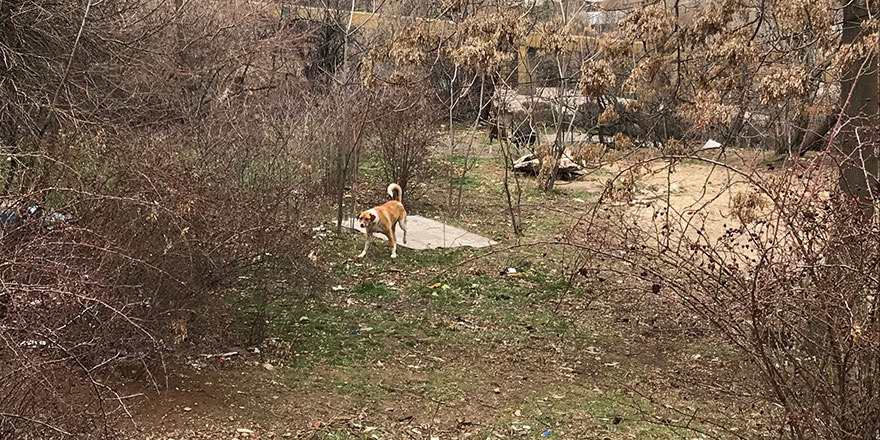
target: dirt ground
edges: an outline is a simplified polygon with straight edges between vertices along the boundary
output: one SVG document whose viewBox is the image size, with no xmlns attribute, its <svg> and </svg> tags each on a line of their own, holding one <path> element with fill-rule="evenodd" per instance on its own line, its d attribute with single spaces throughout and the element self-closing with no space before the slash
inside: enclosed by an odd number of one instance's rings
<svg viewBox="0 0 880 440">
<path fill-rule="evenodd" d="M 439 208 L 447 195 L 441 187 L 426 193 L 412 211 L 461 226 L 499 242 L 493 249 L 399 250 L 399 259 L 390 261 L 385 242 L 376 243 L 365 261 L 353 258 L 363 245 L 363 236 L 316 231 L 317 259 L 330 273 L 331 284 L 310 299 L 283 301 L 272 310 L 271 325 L 278 337 L 258 347 L 239 347 L 236 355 L 204 357 L 195 352 L 177 367 L 168 392 L 147 391 L 133 410 L 139 425 L 126 427 L 133 438 L 157 439 L 455 439 L 558 438 L 562 439 L 693 438 L 742 436 L 760 425 L 760 409 L 752 403 L 729 398 L 745 376 L 742 358 L 713 335 L 708 325 L 679 311 L 662 299 L 647 299 L 642 287 L 625 280 L 611 280 L 603 287 L 567 282 L 580 263 L 575 253 L 545 243 L 568 229 L 574 214 L 594 204 L 606 183 L 622 169 L 620 164 L 598 170 L 577 182 L 561 183 L 553 194 L 541 193 L 531 179 L 522 177 L 524 237 L 511 237 L 500 193 L 502 169 L 497 159 L 481 157 L 465 185 L 460 217 L 446 217 Z M 647 222 L 660 202 L 682 213 L 704 204 L 707 232 L 721 234 L 728 220 L 731 195 L 749 184 L 726 168 L 699 162 L 677 163 L 673 173 L 661 163 L 654 164 L 628 207 L 642 211 Z M 716 159 L 730 166 L 770 170 L 773 166 L 764 155 L 740 152 Z"/>
<path fill-rule="evenodd" d="M 759 172 L 762 177 L 777 171 L 776 154 L 769 152 L 733 150 L 721 154 L 717 152 L 700 155 L 707 160 L 690 159 L 671 167 L 667 161 L 651 161 L 641 173 L 633 199 L 628 204 L 631 209 L 637 212 L 643 223 L 652 223 L 655 211 L 669 207 L 673 217 L 687 217 L 691 212 L 698 217 L 689 227 L 692 233 L 700 228 L 710 237 L 721 236 L 734 221 L 731 210 L 734 194 L 747 191 L 751 186 L 749 178 Z M 617 178 L 633 166 L 631 162 L 622 161 L 610 164 L 576 181 L 562 183 L 556 186 L 563 191 L 576 193 L 583 191 L 596 194 L 604 190 L 610 178 Z"/>
</svg>

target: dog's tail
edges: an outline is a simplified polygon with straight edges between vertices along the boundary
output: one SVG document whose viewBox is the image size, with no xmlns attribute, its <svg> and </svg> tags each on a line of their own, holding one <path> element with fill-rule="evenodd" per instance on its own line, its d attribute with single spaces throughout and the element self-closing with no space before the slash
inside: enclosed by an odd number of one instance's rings
<svg viewBox="0 0 880 440">
<path fill-rule="evenodd" d="M 394 183 L 393 183 L 388 186 L 387 190 L 387 194 L 393 199 L 395 199 L 400 202 L 401 200 L 402 202 L 402 189 L 398 184 Z M 397 194 L 395 197 L 395 190 Z"/>
</svg>

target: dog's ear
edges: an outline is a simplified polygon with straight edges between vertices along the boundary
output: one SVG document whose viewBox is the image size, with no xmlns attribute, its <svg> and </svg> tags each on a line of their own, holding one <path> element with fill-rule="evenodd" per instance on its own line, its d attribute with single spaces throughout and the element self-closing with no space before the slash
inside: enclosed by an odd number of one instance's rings
<svg viewBox="0 0 880 440">
<path fill-rule="evenodd" d="M 368 211 L 368 215 L 371 221 L 375 221 L 376 220 L 376 216 L 373 213 L 369 212 Z"/>
</svg>

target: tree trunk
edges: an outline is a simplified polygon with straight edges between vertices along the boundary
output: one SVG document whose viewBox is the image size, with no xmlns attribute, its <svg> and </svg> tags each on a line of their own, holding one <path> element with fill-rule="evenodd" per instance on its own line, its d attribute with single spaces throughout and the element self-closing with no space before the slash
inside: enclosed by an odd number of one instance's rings
<svg viewBox="0 0 880 440">
<path fill-rule="evenodd" d="M 877 139 L 876 128 L 878 112 L 878 83 L 876 50 L 868 52 L 867 58 L 856 60 L 843 74 L 841 81 L 841 106 L 845 118 L 846 128 L 841 134 L 841 147 L 842 159 L 840 173 L 840 187 L 849 196 L 865 207 L 866 215 L 870 216 L 873 210 L 870 195 L 875 194 L 878 188 L 878 160 L 876 152 Z M 869 13 L 864 0 L 844 0 L 843 5 L 843 20 L 842 43 L 854 42 L 862 32 L 861 24 L 868 18 Z"/>
</svg>

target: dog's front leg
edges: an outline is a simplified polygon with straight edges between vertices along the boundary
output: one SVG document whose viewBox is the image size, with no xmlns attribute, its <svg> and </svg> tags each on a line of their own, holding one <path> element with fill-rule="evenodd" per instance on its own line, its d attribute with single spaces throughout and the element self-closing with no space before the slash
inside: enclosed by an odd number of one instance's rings
<svg viewBox="0 0 880 440">
<path fill-rule="evenodd" d="M 373 238 L 372 233 L 373 232 L 367 232 L 366 235 L 367 237 L 363 251 L 357 256 L 359 258 L 363 258 L 366 254 Z"/>
</svg>

